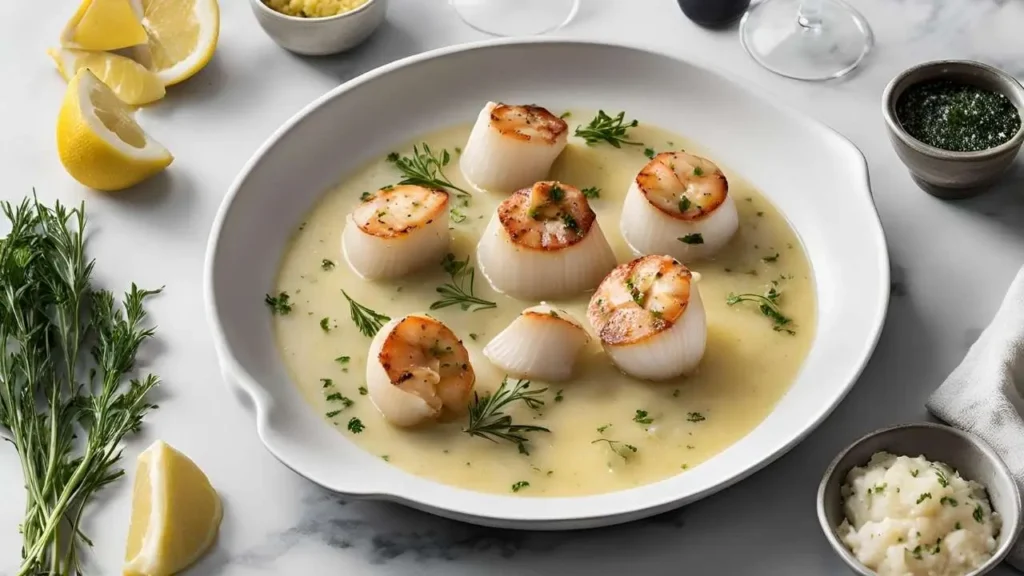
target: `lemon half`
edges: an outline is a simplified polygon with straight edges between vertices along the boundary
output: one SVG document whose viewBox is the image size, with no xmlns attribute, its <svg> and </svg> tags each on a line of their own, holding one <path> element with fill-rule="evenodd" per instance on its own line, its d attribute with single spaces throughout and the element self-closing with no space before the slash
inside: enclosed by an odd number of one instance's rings
<svg viewBox="0 0 1024 576">
<path fill-rule="evenodd" d="M 131 105 L 144 105 L 163 98 L 165 94 L 164 85 L 156 75 L 140 64 L 129 58 L 106 52 L 96 52 L 62 48 L 48 50 L 48 54 L 53 58 L 63 79 L 70 81 L 80 69 L 87 68 L 112 90 L 124 102 Z"/>
<path fill-rule="evenodd" d="M 90 50 L 114 50 L 142 44 L 148 41 L 146 32 L 143 28 L 135 11 L 128 0 L 82 0 L 78 10 L 65 27 L 61 35 L 61 44 L 66 47 Z"/>
<path fill-rule="evenodd" d="M 84 185 L 100 190 L 112 191 L 130 187 L 161 171 L 171 163 L 173 158 L 165 148 L 146 134 L 132 117 L 132 110 L 123 102 L 87 68 L 81 68 L 69 82 L 57 121 L 57 147 L 62 164 L 71 176 Z"/>
<path fill-rule="evenodd" d="M 133 490 L 132 513 L 127 542 L 124 576 L 169 576 L 184 569 L 195 561 L 214 543 L 223 514 L 220 499 L 203 472 L 189 458 L 162 441 L 157 441 L 139 456 Z"/>
<path fill-rule="evenodd" d="M 148 43 L 133 48 L 133 57 L 155 73 L 166 86 L 184 81 L 202 69 L 212 58 L 218 42 L 220 22 L 218 0 L 132 0 L 132 4 L 149 38 Z"/>
</svg>

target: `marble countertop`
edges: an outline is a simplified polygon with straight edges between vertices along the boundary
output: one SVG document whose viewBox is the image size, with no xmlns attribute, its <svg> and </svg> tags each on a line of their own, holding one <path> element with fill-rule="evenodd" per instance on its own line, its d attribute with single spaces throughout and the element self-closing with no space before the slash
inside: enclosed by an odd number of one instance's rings
<svg viewBox="0 0 1024 576">
<path fill-rule="evenodd" d="M 883 85 L 903 68 L 926 59 L 978 58 L 1024 78 L 1019 30 L 1024 26 L 1024 3 L 1017 0 L 862 0 L 854 2 L 873 25 L 878 44 L 863 68 L 843 82 L 822 85 L 791 82 L 759 68 L 743 51 L 734 30 L 708 32 L 686 21 L 673 0 L 584 0 L 579 16 L 561 35 L 651 45 L 729 74 L 822 120 L 850 138 L 867 156 L 876 201 L 888 239 L 893 268 L 892 303 L 878 349 L 852 393 L 810 438 L 769 467 L 737 485 L 679 511 L 620 527 L 573 533 L 531 533 L 485 529 L 440 519 L 391 504 L 344 501 L 315 487 L 277 462 L 257 440 L 253 420 L 222 384 L 203 312 L 201 266 L 212 217 L 236 172 L 271 132 L 308 102 L 343 81 L 395 59 L 437 47 L 484 38 L 459 20 L 444 0 L 391 0 L 387 23 L 366 45 L 345 56 L 309 60 L 284 52 L 262 33 L 244 1 L 221 0 L 222 28 L 217 56 L 199 76 L 170 90 L 167 100 L 139 113 L 140 122 L 177 156 L 171 170 L 125 195 L 103 195 L 80 188 L 61 168 L 54 145 L 54 127 L 64 85 L 46 56 L 76 1 L 43 11 L 32 2 L 0 2 L 0 75 L 5 79 L 0 96 L 0 199 L 17 200 L 35 188 L 44 200 L 86 201 L 92 222 L 90 244 L 100 284 L 119 290 L 135 280 L 143 286 L 168 286 L 150 306 L 160 339 L 146 354 L 147 364 L 163 378 L 158 410 L 126 448 L 127 463 L 156 437 L 167 441 L 199 462 L 223 497 L 226 511 L 218 545 L 190 574 L 245 575 L 327 573 L 409 575 L 678 573 L 783 575 L 844 573 L 821 533 L 814 511 L 814 493 L 825 466 L 842 447 L 869 430 L 890 424 L 927 419 L 923 401 L 958 362 L 993 314 L 1024 256 L 1024 158 L 1003 185 L 981 197 L 955 203 L 939 201 L 918 190 L 888 144 L 879 110 Z M 120 566 L 129 511 L 129 481 L 107 489 L 87 515 L 85 530 L 96 540 L 88 574 L 115 574 Z M 0 575 L 13 573 L 19 553 L 23 490 L 15 452 L 5 443 L 0 450 Z M 796 177 L 802 159 L 792 158 Z"/>
</svg>

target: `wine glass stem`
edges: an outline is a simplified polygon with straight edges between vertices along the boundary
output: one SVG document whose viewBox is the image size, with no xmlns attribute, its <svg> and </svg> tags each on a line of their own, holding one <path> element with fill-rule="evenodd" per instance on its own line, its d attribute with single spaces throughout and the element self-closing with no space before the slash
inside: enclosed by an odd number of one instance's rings
<svg viewBox="0 0 1024 576">
<path fill-rule="evenodd" d="M 816 30 L 820 28 L 822 23 L 821 16 L 821 0 L 805 0 L 801 3 L 797 14 L 798 22 L 804 28 Z"/>
</svg>

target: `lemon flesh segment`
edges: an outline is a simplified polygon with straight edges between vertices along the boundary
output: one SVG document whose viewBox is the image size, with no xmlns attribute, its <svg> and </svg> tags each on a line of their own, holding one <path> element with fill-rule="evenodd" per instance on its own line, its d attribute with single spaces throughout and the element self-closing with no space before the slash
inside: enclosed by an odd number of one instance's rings
<svg viewBox="0 0 1024 576">
<path fill-rule="evenodd" d="M 132 117 L 132 110 L 123 102 L 87 68 L 81 68 L 70 81 L 59 113 L 57 125 L 57 146 L 60 159 L 68 173 L 81 184 L 98 190 L 113 191 L 130 187 L 165 169 L 174 159 L 164 147 L 147 135 Z"/>
<path fill-rule="evenodd" d="M 148 35 L 148 43 L 134 48 L 133 57 L 144 64 L 158 76 L 166 87 L 186 80 L 205 67 L 212 57 L 218 42 L 220 21 L 218 0 L 133 0 L 133 6 L 141 16 L 142 25 Z"/>
<path fill-rule="evenodd" d="M 133 494 L 132 511 L 123 572 L 124 576 L 170 576 L 188 567 L 201 557 L 215 541 L 223 513 L 220 499 L 205 475 L 192 460 L 162 441 L 157 441 L 139 456 Z"/>
<path fill-rule="evenodd" d="M 61 44 L 66 47 L 98 51 L 122 49 L 146 43 L 148 39 L 146 33 L 128 0 L 83 0 L 75 14 L 68 23 L 61 35 Z"/>
<path fill-rule="evenodd" d="M 51 49 L 47 52 L 55 62 L 60 73 L 65 80 L 70 80 L 81 68 L 87 68 L 115 93 L 125 103 L 138 106 L 150 103 L 163 98 L 166 92 L 162 82 L 155 74 L 130 58 L 111 53 L 86 51 L 71 49 Z"/>
</svg>

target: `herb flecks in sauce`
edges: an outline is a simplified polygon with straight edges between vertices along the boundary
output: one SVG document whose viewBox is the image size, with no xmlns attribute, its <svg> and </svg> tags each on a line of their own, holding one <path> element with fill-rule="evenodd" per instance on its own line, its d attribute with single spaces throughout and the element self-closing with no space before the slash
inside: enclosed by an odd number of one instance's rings
<svg viewBox="0 0 1024 576">
<path fill-rule="evenodd" d="M 600 438 L 590 442 L 593 444 L 604 442 L 608 444 L 609 448 L 624 460 L 629 460 L 630 456 L 638 452 L 638 448 L 633 445 L 619 441 L 604 438 Z"/>
<path fill-rule="evenodd" d="M 430 309 L 434 310 L 456 305 L 460 306 L 462 310 L 478 311 L 497 307 L 495 302 L 476 297 L 474 291 L 475 271 L 473 267 L 469 265 L 469 256 L 464 260 L 458 260 L 449 252 L 441 262 L 442 267 L 450 276 L 452 281 L 437 288 L 436 291 L 445 298 L 434 302 L 430 305 Z"/>
<path fill-rule="evenodd" d="M 923 143 L 945 150 L 963 152 L 979 151 L 999 146 L 1012 138 L 1021 128 L 1021 114 L 1006 96 L 976 86 L 958 83 L 948 80 L 939 80 L 917 84 L 910 87 L 900 96 L 896 106 L 896 116 L 906 132 Z"/>
<path fill-rule="evenodd" d="M 765 295 L 761 295 L 749 293 L 743 294 L 729 294 L 726 300 L 727 305 L 731 306 L 743 302 L 752 302 L 756 304 L 763 315 L 769 318 L 773 321 L 773 330 L 780 332 L 785 332 L 792 335 L 796 333 L 791 327 L 792 323 L 792 319 L 784 315 L 779 308 L 778 301 L 780 293 L 776 288 L 774 284 Z"/>
<path fill-rule="evenodd" d="M 277 296 L 265 295 L 265 303 L 270 307 L 273 314 L 282 315 L 286 315 L 292 311 L 292 307 L 290 303 L 290 297 L 288 293 L 282 290 Z"/>
</svg>

